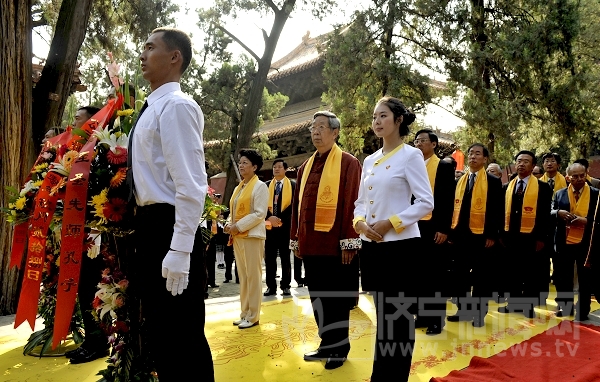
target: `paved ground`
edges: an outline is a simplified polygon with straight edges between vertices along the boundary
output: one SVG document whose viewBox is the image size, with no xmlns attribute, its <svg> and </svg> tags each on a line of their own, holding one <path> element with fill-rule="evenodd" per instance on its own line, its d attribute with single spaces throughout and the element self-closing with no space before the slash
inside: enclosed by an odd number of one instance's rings
<svg viewBox="0 0 600 382">
<path fill-rule="evenodd" d="M 209 288 L 209 299 L 212 299 L 226 297 L 239 297 L 239 284 L 235 284 L 235 262 L 232 270 L 233 278 L 229 283 L 222 283 L 225 279 L 225 269 L 218 269 L 216 264 L 214 265 L 216 269 L 215 272 L 215 280 L 218 286 L 215 288 Z M 291 285 L 292 293 L 296 288 L 298 292 L 307 290 L 306 288 L 297 288 L 297 283 L 295 282 L 293 272 L 293 257 L 291 258 L 292 270 L 292 276 Z M 263 293 L 266 289 L 265 278 L 265 267 L 263 262 L 262 272 L 263 280 Z M 277 273 L 281 277 L 280 259 L 278 256 L 277 261 L 278 270 Z M 276 278 L 276 282 L 279 288 L 280 278 Z M 264 297 L 266 301 L 270 298 L 275 298 L 275 296 Z M 281 290 L 279 289 L 276 293 L 281 294 Z"/>
</svg>

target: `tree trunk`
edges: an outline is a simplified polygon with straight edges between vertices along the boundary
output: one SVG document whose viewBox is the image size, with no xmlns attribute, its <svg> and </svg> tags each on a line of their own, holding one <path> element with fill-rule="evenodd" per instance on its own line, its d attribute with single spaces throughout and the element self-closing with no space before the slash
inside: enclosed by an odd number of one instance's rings
<svg viewBox="0 0 600 382">
<path fill-rule="evenodd" d="M 92 0 L 63 0 L 61 6 L 49 53 L 40 79 L 33 93 L 33 108 L 35 112 L 33 119 L 33 135 L 35 144 L 40 144 L 46 131 L 51 128 L 60 124 L 65 106 L 71 91 L 73 73 L 77 66 L 77 57 L 85 36 L 91 10 Z"/>
<path fill-rule="evenodd" d="M 234 151 L 234 158 L 236 161 L 240 149 L 249 147 L 251 139 L 257 128 L 257 119 L 262 100 L 263 90 L 265 86 L 268 73 L 270 69 L 274 53 L 282 30 L 289 16 L 290 12 L 294 7 L 296 0 L 287 0 L 282 6 L 280 11 L 275 13 L 275 19 L 270 34 L 265 40 L 265 50 L 258 64 L 258 71 L 252 82 L 249 93 L 248 100 L 245 106 L 239 131 L 236 145 L 232 138 L 232 151 Z M 230 163 L 227 173 L 227 182 L 223 201 L 228 205 L 230 198 L 237 183 L 235 176 L 229 176 L 235 173 L 232 171 L 234 163 Z"/>
<path fill-rule="evenodd" d="M 31 132 L 32 59 L 31 36 L 31 0 L 0 0 L 0 42 L 1 46 L 0 63 L 0 97 L 4 105 L 0 110 L 0 180 L 0 205 L 5 206 L 7 201 L 6 185 L 20 189 L 33 163 L 35 150 L 33 144 Z M 9 269 L 12 229 L 7 223 L 4 215 L 0 213 L 0 315 L 11 314 L 16 310 L 19 273 L 14 269 Z"/>
</svg>

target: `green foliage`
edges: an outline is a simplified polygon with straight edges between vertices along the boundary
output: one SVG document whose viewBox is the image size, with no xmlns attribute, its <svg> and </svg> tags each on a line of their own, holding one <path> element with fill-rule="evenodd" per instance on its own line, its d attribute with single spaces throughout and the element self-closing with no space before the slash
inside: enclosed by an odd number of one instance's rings
<svg viewBox="0 0 600 382">
<path fill-rule="evenodd" d="M 517 2 L 502 0 L 487 4 L 477 1 L 467 2 L 423 0 L 404 5 L 400 32 L 413 59 L 431 69 L 446 75 L 457 99 L 462 98 L 464 102 L 458 112 L 467 122 L 466 128 L 456 136 L 463 146 L 476 141 L 487 143 L 490 132 L 495 136 L 495 151 L 493 155 L 499 162 L 511 163 L 514 152 L 520 149 L 531 149 L 540 152 L 559 143 L 572 149 L 571 157 L 589 155 L 592 143 L 598 132 L 598 109 L 597 84 L 600 79 L 597 67 L 598 47 L 597 20 L 600 4 L 591 0 L 582 1 L 560 0 L 549 1 L 529 0 Z"/>
<path fill-rule="evenodd" d="M 324 100 L 340 118 L 343 126 L 341 131 L 340 142 L 346 150 L 356 155 L 373 152 L 378 144 L 371 132 L 371 117 L 374 106 L 378 99 L 385 95 L 391 95 L 402 99 L 407 107 L 417 112 L 434 99 L 435 95 L 428 83 L 428 78 L 416 70 L 403 52 L 402 43 L 393 33 L 394 22 L 401 16 L 399 9 L 394 6 L 394 2 L 386 2 L 385 9 L 375 8 L 355 13 L 353 22 L 347 27 L 337 27 L 330 37 L 325 55 L 326 61 L 323 73 L 328 90 L 323 96 Z"/>
<path fill-rule="evenodd" d="M 236 137 L 245 109 L 245 104 L 253 78 L 256 74 L 256 70 L 252 61 L 243 55 L 237 63 L 224 63 L 209 75 L 207 79 L 201 82 L 202 93 L 194 97 L 204 112 L 205 120 L 204 140 L 209 143 L 205 151 L 206 158 L 213 172 L 225 171 L 230 161 L 229 156 L 231 152 L 231 137 Z M 258 126 L 262 125 L 265 120 L 270 120 L 276 117 L 289 98 L 279 93 L 271 95 L 264 88 L 258 120 Z M 250 144 L 260 151 L 264 158 L 269 159 L 274 157 L 276 153 L 268 147 L 266 137 L 259 137 Z"/>
</svg>

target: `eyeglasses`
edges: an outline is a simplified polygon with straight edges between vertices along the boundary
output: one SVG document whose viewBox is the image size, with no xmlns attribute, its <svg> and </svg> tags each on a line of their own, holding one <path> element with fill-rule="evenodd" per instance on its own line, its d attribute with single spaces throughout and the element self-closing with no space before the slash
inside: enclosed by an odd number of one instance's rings
<svg viewBox="0 0 600 382">
<path fill-rule="evenodd" d="M 308 127 L 309 132 L 317 131 L 321 133 L 327 129 L 331 129 L 332 130 L 331 128 L 325 126 L 321 126 L 317 127 L 309 126 L 311 127 Z"/>
<path fill-rule="evenodd" d="M 428 139 L 415 139 L 414 142 L 415 146 L 417 144 L 429 142 L 431 141 Z"/>
</svg>

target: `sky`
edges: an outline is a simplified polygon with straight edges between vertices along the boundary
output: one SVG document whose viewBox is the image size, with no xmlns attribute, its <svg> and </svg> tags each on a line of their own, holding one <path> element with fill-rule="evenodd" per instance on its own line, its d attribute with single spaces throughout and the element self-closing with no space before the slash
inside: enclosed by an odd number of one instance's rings
<svg viewBox="0 0 600 382">
<path fill-rule="evenodd" d="M 371 0 L 339 0 L 342 7 L 332 10 L 325 20 L 315 19 L 310 12 L 299 9 L 295 10 L 285 24 L 273 58 L 274 62 L 283 57 L 301 43 L 303 37 L 309 30 L 311 38 L 332 31 L 334 25 L 348 22 L 353 11 L 365 7 Z M 261 27 L 269 33 L 273 20 L 261 18 L 260 15 L 248 13 L 234 21 L 226 19 L 224 23 L 225 27 L 255 52 L 258 56 L 262 56 L 264 46 Z M 193 44 L 197 47 L 203 46 L 204 32 L 197 27 L 198 18 L 196 11 L 200 4 L 205 8 L 209 7 L 212 1 L 172 0 L 180 6 L 180 11 L 176 18 L 176 27 L 185 31 L 192 35 Z M 434 105 L 428 107 L 424 116 L 418 116 L 418 120 L 432 127 L 445 131 L 453 131 L 465 123 L 453 115 Z M 43 39 L 34 32 L 33 37 L 33 53 L 39 57 L 46 57 L 49 49 L 49 38 Z M 230 46 L 230 51 L 236 55 L 246 53 L 244 49 L 234 42 Z M 435 76 L 439 81 L 444 79 Z"/>
</svg>

